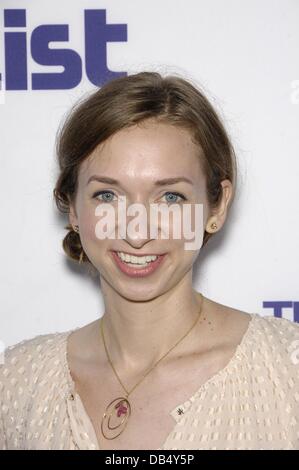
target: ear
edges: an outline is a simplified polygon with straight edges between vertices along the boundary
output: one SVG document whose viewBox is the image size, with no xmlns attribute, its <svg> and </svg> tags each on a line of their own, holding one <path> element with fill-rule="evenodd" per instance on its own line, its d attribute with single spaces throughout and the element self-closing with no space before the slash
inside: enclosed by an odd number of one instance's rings
<svg viewBox="0 0 299 470">
<path fill-rule="evenodd" d="M 78 225 L 78 219 L 77 215 L 74 201 L 72 201 L 68 196 L 69 202 L 69 220 L 70 224 L 74 227 L 74 226 Z"/>
<path fill-rule="evenodd" d="M 212 214 L 209 218 L 207 222 L 206 231 L 210 233 L 214 233 L 219 230 L 223 226 L 226 219 L 233 192 L 233 187 L 231 181 L 227 179 L 221 182 L 222 190 L 222 197 L 220 202 L 217 208 L 213 209 Z M 217 228 L 210 227 L 214 223 L 216 222 Z"/>
</svg>

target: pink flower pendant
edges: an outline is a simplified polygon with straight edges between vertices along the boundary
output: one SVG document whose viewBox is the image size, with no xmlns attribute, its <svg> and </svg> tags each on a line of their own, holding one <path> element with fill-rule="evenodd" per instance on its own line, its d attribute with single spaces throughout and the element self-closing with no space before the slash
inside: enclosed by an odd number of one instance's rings
<svg viewBox="0 0 299 470">
<path fill-rule="evenodd" d="M 117 417 L 119 417 L 123 414 L 126 415 L 128 410 L 127 408 L 128 407 L 122 404 L 125 403 L 121 401 L 115 405 L 115 409 L 119 409 L 117 411 Z"/>
</svg>

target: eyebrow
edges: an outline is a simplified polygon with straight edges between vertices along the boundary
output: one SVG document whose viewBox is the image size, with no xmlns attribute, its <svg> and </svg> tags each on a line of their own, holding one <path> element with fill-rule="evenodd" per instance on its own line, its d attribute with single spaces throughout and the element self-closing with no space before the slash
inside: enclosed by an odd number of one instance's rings
<svg viewBox="0 0 299 470">
<path fill-rule="evenodd" d="M 155 181 L 154 184 L 156 186 L 161 186 L 175 184 L 179 182 L 185 182 L 190 184 L 193 185 L 193 182 L 189 179 L 185 177 L 181 176 L 176 177 L 168 178 L 167 178 Z M 93 175 L 88 179 L 87 184 L 88 185 L 91 181 L 95 181 L 116 185 L 120 185 L 120 183 L 118 180 L 108 177 Z"/>
</svg>

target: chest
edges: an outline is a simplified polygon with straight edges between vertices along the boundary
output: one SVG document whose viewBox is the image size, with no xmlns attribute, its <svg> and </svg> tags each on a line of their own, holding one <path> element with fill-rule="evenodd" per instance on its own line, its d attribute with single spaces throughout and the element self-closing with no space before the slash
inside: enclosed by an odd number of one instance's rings
<svg viewBox="0 0 299 470">
<path fill-rule="evenodd" d="M 209 379 L 219 368 L 219 362 L 215 360 L 199 360 L 194 357 L 194 361 L 189 358 L 186 362 L 182 361 L 178 362 L 175 367 L 165 367 L 151 373 L 141 381 L 139 385 L 130 393 L 128 398 L 131 410 L 130 416 L 119 408 L 120 414 L 117 418 L 117 411 L 109 404 L 114 400 L 120 397 L 125 397 L 125 391 L 109 368 L 98 369 L 84 368 L 77 364 L 72 365 L 72 374 L 76 389 L 88 418 L 92 424 L 100 449 L 104 450 L 157 449 L 161 448 L 176 426 L 177 422 L 184 417 L 179 414 L 179 406 L 188 400 L 194 395 L 205 381 Z M 124 384 L 129 392 L 138 381 L 134 378 Z M 110 440 L 104 434 L 109 437 L 117 436 Z M 105 412 L 107 417 L 102 420 Z M 115 429 L 109 430 L 109 426 Z"/>
<path fill-rule="evenodd" d="M 100 450 L 132 450 L 161 449 L 168 437 L 174 430 L 178 422 L 184 417 L 177 413 L 179 406 L 190 399 L 209 378 L 215 374 L 227 359 L 227 355 L 222 352 L 218 355 L 197 356 L 190 358 L 182 358 L 174 363 L 151 371 L 145 378 L 127 375 L 125 380 L 121 377 L 126 389 L 131 392 L 128 398 L 131 408 L 131 413 L 129 417 L 123 412 L 117 418 L 117 413 L 113 406 L 108 406 L 112 401 L 120 397 L 125 397 L 125 391 L 109 367 L 89 366 L 76 362 L 72 362 L 72 375 L 76 389 L 88 418 L 92 424 Z M 109 437 L 117 436 L 112 439 L 107 439 L 104 434 Z M 102 421 L 104 413 L 108 416 Z M 134 388 L 138 381 L 142 381 Z M 109 430 L 109 426 L 114 429 Z"/>
<path fill-rule="evenodd" d="M 177 422 L 170 413 L 181 401 L 182 397 L 186 398 L 186 393 L 194 392 L 198 385 L 190 386 L 190 392 L 182 387 L 169 389 L 169 387 L 155 387 L 154 381 L 149 380 L 138 390 L 134 390 L 128 397 L 129 405 L 125 402 L 115 409 L 120 397 L 125 397 L 125 392 L 119 387 L 106 384 L 104 390 L 101 384 L 76 381 L 76 389 L 88 418 L 91 422 L 98 441 L 99 448 L 103 450 L 144 449 L 156 449 L 161 448 L 168 436 L 173 430 Z M 107 417 L 102 419 L 105 412 Z"/>
</svg>

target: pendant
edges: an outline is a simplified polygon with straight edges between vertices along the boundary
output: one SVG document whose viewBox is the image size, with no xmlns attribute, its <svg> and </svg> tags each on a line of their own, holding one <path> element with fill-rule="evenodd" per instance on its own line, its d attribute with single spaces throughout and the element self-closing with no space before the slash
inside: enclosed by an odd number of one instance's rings
<svg viewBox="0 0 299 470">
<path fill-rule="evenodd" d="M 127 424 L 129 418 L 131 414 L 131 406 L 127 398 L 123 397 L 118 397 L 109 403 L 103 415 L 101 423 L 101 429 L 103 436 L 107 439 L 114 439 L 120 435 L 124 430 Z M 121 430 L 118 432 L 119 428 Z"/>
</svg>

